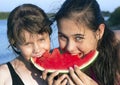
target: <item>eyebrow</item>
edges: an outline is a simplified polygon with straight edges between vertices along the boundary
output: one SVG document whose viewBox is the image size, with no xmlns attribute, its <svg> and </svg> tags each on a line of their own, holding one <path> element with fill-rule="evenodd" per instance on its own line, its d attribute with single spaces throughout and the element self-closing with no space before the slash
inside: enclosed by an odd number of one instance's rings
<svg viewBox="0 0 120 85">
<path fill-rule="evenodd" d="M 80 36 L 84 37 L 86 35 L 82 34 L 75 34 L 71 36 Z M 60 32 L 57 33 L 59 34 L 66 35 Z"/>
<path fill-rule="evenodd" d="M 74 35 L 72 36 L 80 36 L 84 37 L 84 34 L 76 34 Z"/>
</svg>

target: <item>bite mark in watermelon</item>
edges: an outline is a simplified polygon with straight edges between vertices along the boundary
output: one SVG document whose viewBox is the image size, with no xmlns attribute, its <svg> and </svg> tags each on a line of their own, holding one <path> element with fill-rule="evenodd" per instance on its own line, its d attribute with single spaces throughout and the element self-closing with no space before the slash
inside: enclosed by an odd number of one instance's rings
<svg viewBox="0 0 120 85">
<path fill-rule="evenodd" d="M 61 54 L 59 50 L 60 49 L 55 48 L 57 49 L 54 49 L 52 53 L 47 52 L 42 55 L 44 56 L 40 57 L 31 57 L 31 61 L 35 67 L 42 71 L 46 70 L 45 69 L 49 72 L 53 72 L 57 70 L 58 71 L 61 73 L 68 73 L 69 69 L 68 71 L 69 67 L 74 67 L 74 65 L 76 65 L 80 68 L 78 69 L 82 69 L 86 67 L 92 63 L 96 58 L 98 55 L 98 51 L 95 50 L 90 52 L 83 57 L 82 58 L 78 58 L 80 57 L 76 55 L 70 55 L 69 53 L 65 53 Z"/>
</svg>

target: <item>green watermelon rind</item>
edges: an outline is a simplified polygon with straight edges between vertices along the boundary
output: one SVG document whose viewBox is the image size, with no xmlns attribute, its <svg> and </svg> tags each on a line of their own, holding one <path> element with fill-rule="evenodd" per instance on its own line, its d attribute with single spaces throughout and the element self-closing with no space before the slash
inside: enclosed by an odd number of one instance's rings
<svg viewBox="0 0 120 85">
<path fill-rule="evenodd" d="M 98 51 L 95 51 L 94 56 L 91 58 L 93 59 L 91 59 L 86 63 L 85 63 L 78 68 L 81 70 L 85 68 L 91 64 L 93 61 L 94 63 L 94 61 L 97 57 L 99 53 Z M 57 71 L 60 73 L 68 73 L 70 71 L 68 70 L 58 70 L 54 69 L 56 70 L 52 69 L 48 69 L 46 70 L 50 73 Z M 45 69 L 37 64 L 35 63 L 34 62 L 33 58 L 31 58 L 31 61 L 35 67 L 41 71 L 44 71 Z"/>
<path fill-rule="evenodd" d="M 86 63 L 85 63 L 78 68 L 81 69 L 81 70 L 85 68 L 95 61 L 99 53 L 98 51 L 95 51 L 95 53 L 93 57 L 92 56 L 92 60 L 91 58 L 90 61 Z"/>
</svg>

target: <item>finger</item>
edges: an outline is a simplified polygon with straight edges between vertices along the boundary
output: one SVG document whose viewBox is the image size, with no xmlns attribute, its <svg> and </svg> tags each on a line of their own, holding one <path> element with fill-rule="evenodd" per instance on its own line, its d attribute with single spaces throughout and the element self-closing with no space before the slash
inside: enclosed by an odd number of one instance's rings
<svg viewBox="0 0 120 85">
<path fill-rule="evenodd" d="M 74 67 L 75 71 L 75 72 L 81 80 L 83 83 L 89 85 L 87 84 L 93 85 L 97 85 L 97 83 L 91 78 L 83 72 L 79 70 L 79 67 L 75 65 Z"/>
<path fill-rule="evenodd" d="M 47 78 L 47 72 L 48 74 L 47 70 L 46 70 L 42 72 L 42 79 L 46 80 Z"/>
<path fill-rule="evenodd" d="M 84 73 L 85 72 L 80 71 L 79 67 L 76 65 L 74 67 L 75 74 L 76 73 L 80 79 L 84 81 L 84 78 L 86 81 L 86 77 L 88 79 L 91 79 L 89 76 Z"/>
<path fill-rule="evenodd" d="M 67 75 L 65 74 L 61 75 L 55 82 L 55 84 L 62 84 L 63 82 L 67 84 L 66 79 L 67 81 Z"/>
<path fill-rule="evenodd" d="M 71 78 L 67 76 L 68 81 L 67 84 L 68 85 L 75 85 L 71 79 L 69 79 Z"/>
<path fill-rule="evenodd" d="M 51 85 L 53 84 L 54 78 L 60 73 L 57 71 L 53 73 L 48 77 L 48 84 Z"/>
<path fill-rule="evenodd" d="M 69 68 L 71 78 L 72 78 L 75 83 L 75 84 L 79 85 L 83 85 L 83 83 L 80 79 L 75 73 L 72 67 Z"/>
<path fill-rule="evenodd" d="M 66 85 L 68 81 L 66 78 L 64 81 L 63 79 L 62 85 Z"/>
</svg>

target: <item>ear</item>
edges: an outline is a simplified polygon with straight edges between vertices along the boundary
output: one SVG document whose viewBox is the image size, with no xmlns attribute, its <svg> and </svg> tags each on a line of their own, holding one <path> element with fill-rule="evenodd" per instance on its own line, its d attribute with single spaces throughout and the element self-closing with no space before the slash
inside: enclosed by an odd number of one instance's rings
<svg viewBox="0 0 120 85">
<path fill-rule="evenodd" d="M 96 32 L 97 38 L 98 40 L 101 39 L 104 33 L 105 28 L 105 24 L 100 24 L 98 30 Z"/>
</svg>

